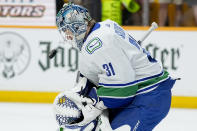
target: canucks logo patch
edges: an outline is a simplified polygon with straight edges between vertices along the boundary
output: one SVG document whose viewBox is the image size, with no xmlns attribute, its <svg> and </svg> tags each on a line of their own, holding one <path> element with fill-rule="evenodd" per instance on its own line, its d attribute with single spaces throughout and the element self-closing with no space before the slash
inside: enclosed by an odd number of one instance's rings
<svg viewBox="0 0 197 131">
<path fill-rule="evenodd" d="M 95 38 L 93 38 L 86 46 L 86 48 L 85 48 L 88 53 L 91 54 L 96 50 L 100 48 L 101 46 L 102 48 L 102 41 L 97 37 Z"/>
</svg>

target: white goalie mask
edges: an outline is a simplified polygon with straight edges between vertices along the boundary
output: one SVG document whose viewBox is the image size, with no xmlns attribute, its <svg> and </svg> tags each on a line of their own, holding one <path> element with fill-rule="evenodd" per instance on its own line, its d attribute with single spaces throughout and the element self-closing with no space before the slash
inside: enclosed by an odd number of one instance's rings
<svg viewBox="0 0 197 131">
<path fill-rule="evenodd" d="M 69 4 L 65 4 L 62 9 L 58 12 L 56 20 L 56 23 L 60 33 L 65 41 L 72 44 L 72 46 L 77 47 L 80 51 L 83 44 L 84 38 L 85 40 L 85 35 L 87 31 L 88 22 L 92 20 L 87 9 L 81 6 L 70 3 Z"/>
</svg>

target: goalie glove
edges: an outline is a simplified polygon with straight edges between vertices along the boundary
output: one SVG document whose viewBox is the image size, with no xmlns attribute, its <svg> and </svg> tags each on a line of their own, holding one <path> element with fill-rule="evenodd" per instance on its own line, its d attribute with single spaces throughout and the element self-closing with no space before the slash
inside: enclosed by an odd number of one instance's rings
<svg viewBox="0 0 197 131">
<path fill-rule="evenodd" d="M 55 111 L 56 119 L 60 127 L 61 126 L 66 126 L 64 127 L 71 126 L 84 126 L 88 124 L 94 120 L 101 114 L 103 109 L 105 108 L 101 100 L 99 103 L 94 104 L 95 101 L 90 100 L 92 99 L 81 97 L 78 93 L 72 92 L 65 92 L 60 94 L 56 97 L 56 98 L 54 102 L 54 107 Z"/>
<path fill-rule="evenodd" d="M 102 101 L 98 102 L 96 105 L 96 106 L 91 105 L 93 104 L 87 104 L 86 106 L 82 107 L 82 113 L 84 118 L 81 122 L 77 123 L 76 124 L 76 125 L 81 126 L 83 126 L 89 123 L 97 118 L 102 112 L 106 107 L 104 105 Z"/>
<path fill-rule="evenodd" d="M 99 115 L 103 112 L 101 111 L 106 108 L 103 103 L 104 102 L 98 102 L 98 97 L 93 97 L 98 95 L 96 95 L 96 89 L 94 88 L 90 88 L 92 89 L 88 92 L 91 94 L 94 94 L 90 96 L 95 98 L 89 98 L 76 92 L 74 92 L 78 90 L 66 91 L 64 92 L 59 94 L 56 98 L 54 102 L 54 107 L 56 118 L 57 121 L 60 127 L 77 126 L 84 126 L 89 123 L 96 119 L 98 115 Z M 86 78 L 82 78 L 78 84 L 77 87 L 81 87 L 84 88 L 84 84 L 86 84 L 87 80 Z"/>
<path fill-rule="evenodd" d="M 59 126 L 70 126 L 74 123 L 76 123 L 83 120 L 82 109 L 84 103 L 89 104 L 93 104 L 93 101 L 91 99 L 87 98 L 80 97 L 79 94 L 78 94 L 74 92 L 68 92 L 68 91 L 59 94 L 54 101 L 54 109 L 56 117 L 57 123 L 58 121 Z"/>
</svg>

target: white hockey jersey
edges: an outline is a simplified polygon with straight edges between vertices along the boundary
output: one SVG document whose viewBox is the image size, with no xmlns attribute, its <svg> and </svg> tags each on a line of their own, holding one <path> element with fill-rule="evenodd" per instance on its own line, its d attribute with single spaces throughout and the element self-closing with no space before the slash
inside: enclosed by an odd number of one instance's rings
<svg viewBox="0 0 197 131">
<path fill-rule="evenodd" d="M 156 88 L 159 83 L 165 80 L 169 77 L 167 72 L 163 70 L 162 66 L 156 60 L 152 58 L 148 52 L 139 45 L 135 39 L 131 36 L 116 23 L 110 20 L 107 20 L 102 22 L 96 23 L 90 34 L 88 36 L 80 52 L 79 59 L 79 68 L 80 72 L 96 85 L 98 89 L 97 92 L 98 96 L 102 99 L 105 105 L 110 108 L 115 108 L 123 106 L 132 100 L 134 96 L 144 93 L 148 92 Z"/>
</svg>

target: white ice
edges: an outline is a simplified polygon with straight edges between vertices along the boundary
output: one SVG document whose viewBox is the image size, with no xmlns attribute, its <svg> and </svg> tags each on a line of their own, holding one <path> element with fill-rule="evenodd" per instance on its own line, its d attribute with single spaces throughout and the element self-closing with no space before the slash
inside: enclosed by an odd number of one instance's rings
<svg viewBox="0 0 197 131">
<path fill-rule="evenodd" d="M 56 131 L 57 127 L 57 126 L 53 112 L 52 104 L 36 104 L 16 103 L 0 103 L 0 131 Z M 197 131 L 197 109 L 174 109 L 172 108 L 169 113 L 167 117 L 152 131 Z"/>
</svg>

